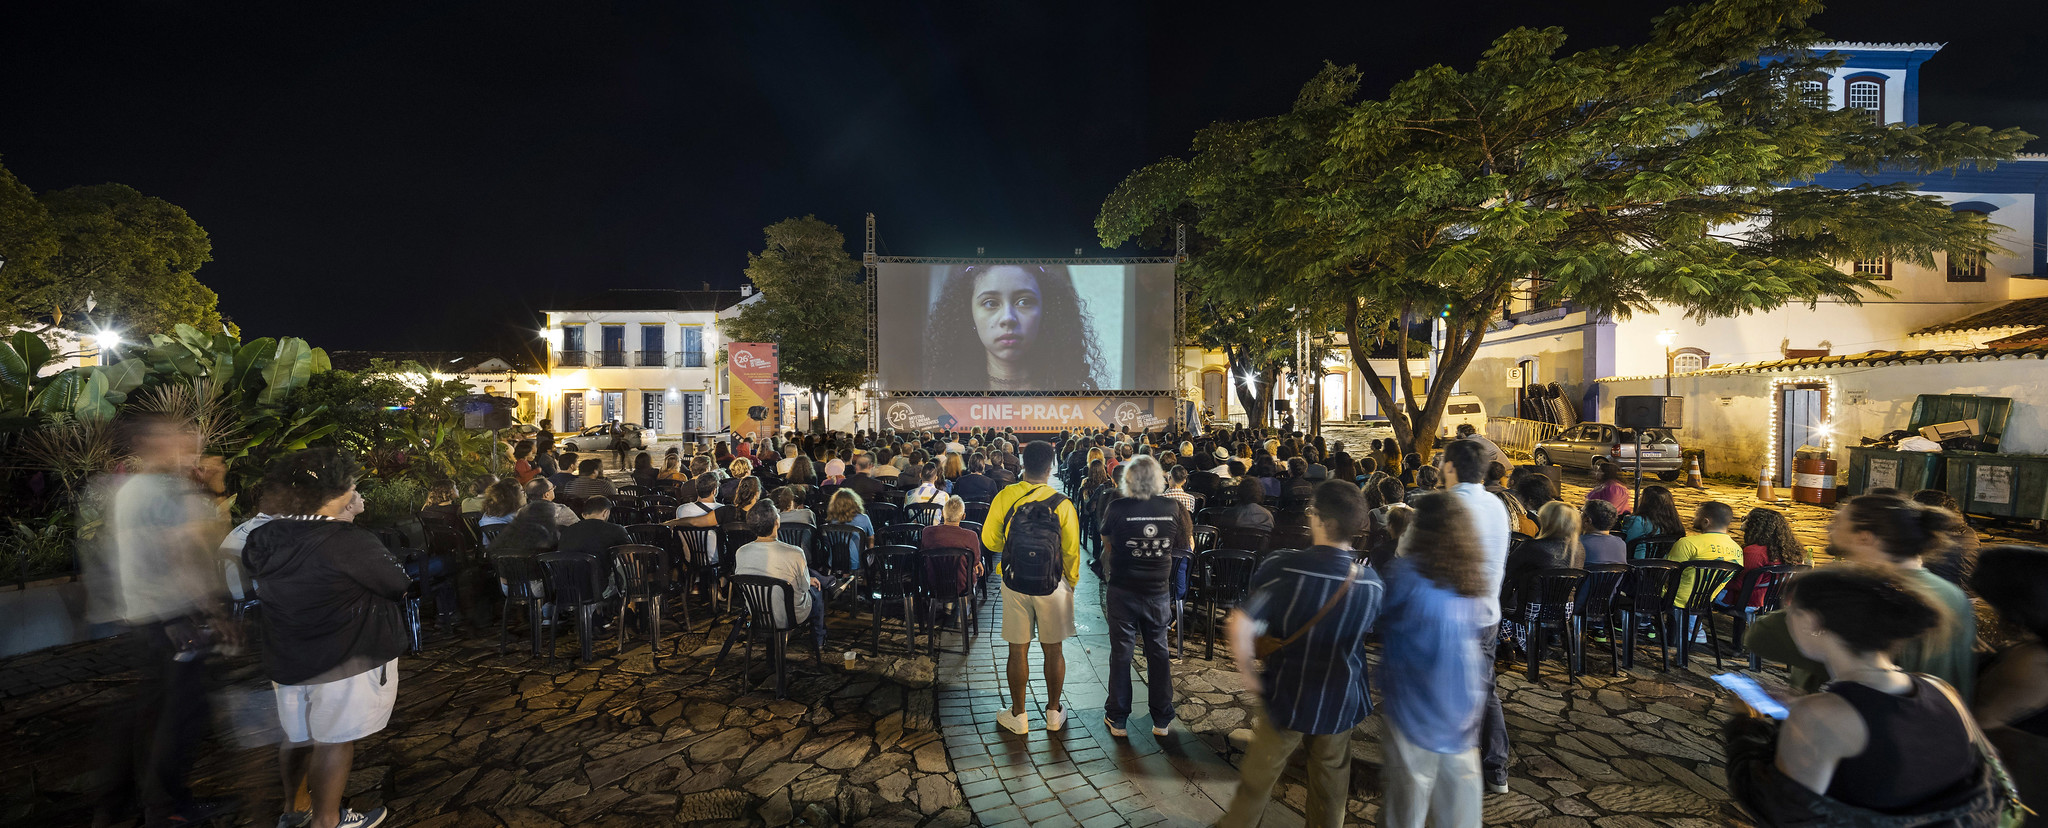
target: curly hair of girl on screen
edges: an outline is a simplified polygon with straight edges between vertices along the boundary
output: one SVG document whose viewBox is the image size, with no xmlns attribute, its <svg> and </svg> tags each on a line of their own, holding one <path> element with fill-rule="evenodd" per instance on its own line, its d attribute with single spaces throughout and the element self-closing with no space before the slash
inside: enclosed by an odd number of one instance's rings
<svg viewBox="0 0 2048 828">
<path fill-rule="evenodd" d="M 962 391 L 976 390 L 1093 391 L 1099 388 L 1104 365 L 1091 322 L 1083 308 L 1067 266 L 1062 265 L 975 265 L 959 267 L 946 276 L 927 323 L 923 359 L 926 389 Z"/>
</svg>

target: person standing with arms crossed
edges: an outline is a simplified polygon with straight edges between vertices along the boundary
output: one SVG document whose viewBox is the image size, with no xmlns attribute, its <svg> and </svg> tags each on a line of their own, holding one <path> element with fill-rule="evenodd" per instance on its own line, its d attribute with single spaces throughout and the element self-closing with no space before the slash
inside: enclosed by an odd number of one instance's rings
<svg viewBox="0 0 2048 828">
<path fill-rule="evenodd" d="M 1174 714 L 1171 661 L 1167 643 L 1167 629 L 1170 624 L 1169 587 L 1174 555 L 1192 552 L 1192 520 L 1177 500 L 1164 496 L 1165 481 L 1158 462 L 1150 456 L 1138 456 L 1126 468 L 1119 498 L 1110 502 L 1101 519 L 1107 593 L 1107 616 L 1111 637 L 1108 695 L 1104 718 L 1113 736 L 1124 737 L 1132 705 L 1130 668 L 1135 644 L 1142 637 L 1147 659 L 1149 705 L 1154 736 L 1168 736 Z"/>
<path fill-rule="evenodd" d="M 999 572 L 1002 577 L 1002 637 L 1009 646 L 1006 670 L 1012 705 L 997 716 L 999 725 L 1016 734 L 1026 734 L 1030 728 L 1024 700 L 1028 683 L 1028 648 L 1035 635 L 1041 646 L 1047 687 L 1046 730 L 1059 731 L 1067 716 L 1060 702 L 1065 666 L 1061 643 L 1075 631 L 1073 594 L 1079 578 L 1080 534 L 1078 515 L 1072 503 L 1048 485 L 1056 451 L 1048 442 L 1036 441 L 1025 445 L 1023 480 L 1000 491 L 992 504 L 982 534 L 982 544 L 1000 554 Z"/>
<path fill-rule="evenodd" d="M 1271 799 L 1272 789 L 1297 747 L 1307 741 L 1307 791 L 1304 824 L 1313 828 L 1339 828 L 1345 820 L 1350 778 L 1350 733 L 1371 711 L 1364 638 L 1379 613 L 1384 587 L 1376 573 L 1353 557 L 1349 541 L 1364 529 L 1368 509 L 1357 487 L 1346 481 L 1327 481 L 1316 488 L 1309 512 L 1314 544 L 1309 550 L 1272 556 L 1253 574 L 1250 597 L 1230 614 L 1228 631 L 1232 655 L 1241 676 L 1261 702 L 1254 712 L 1252 741 L 1240 765 L 1241 782 L 1218 827 L 1247 828 L 1258 825 Z M 1255 668 L 1255 653 L 1265 669 Z"/>
</svg>

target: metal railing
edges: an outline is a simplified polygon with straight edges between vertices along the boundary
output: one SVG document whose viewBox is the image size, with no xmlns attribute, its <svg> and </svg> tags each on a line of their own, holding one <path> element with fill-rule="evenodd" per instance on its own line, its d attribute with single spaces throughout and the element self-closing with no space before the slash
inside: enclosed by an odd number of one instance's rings
<svg viewBox="0 0 2048 828">
<path fill-rule="evenodd" d="M 605 367 L 625 367 L 628 363 L 626 352 L 622 350 L 616 351 L 600 351 L 600 366 Z"/>
<path fill-rule="evenodd" d="M 1503 449 L 1511 448 L 1526 451 L 1533 449 L 1537 443 L 1554 438 L 1561 432 L 1563 427 L 1554 423 L 1505 417 L 1489 417 L 1486 429 L 1487 437 Z"/>
<path fill-rule="evenodd" d="M 556 365 L 560 367 L 588 367 L 590 353 L 582 350 L 565 350 L 556 352 Z"/>
<path fill-rule="evenodd" d="M 663 351 L 637 351 L 635 365 L 639 367 L 665 367 L 667 363 L 667 353 Z"/>
<path fill-rule="evenodd" d="M 683 351 L 678 354 L 679 359 L 678 367 L 699 368 L 706 366 L 706 352 L 698 350 L 696 351 Z"/>
</svg>

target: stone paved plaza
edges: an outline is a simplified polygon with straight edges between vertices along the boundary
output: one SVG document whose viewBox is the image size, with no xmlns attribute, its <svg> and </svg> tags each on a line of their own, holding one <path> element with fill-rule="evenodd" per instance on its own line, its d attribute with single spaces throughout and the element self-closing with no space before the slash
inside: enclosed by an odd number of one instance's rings
<svg viewBox="0 0 2048 828">
<path fill-rule="evenodd" d="M 985 606 L 972 639 L 948 630 L 938 659 L 908 655 L 898 621 L 885 619 L 881 656 L 871 653 L 867 608 L 838 605 L 822 665 L 806 646 L 792 646 L 789 699 L 777 701 L 758 650 L 751 681 L 741 681 L 737 653 L 713 676 L 712 663 L 729 625 L 707 625 L 701 603 L 694 631 L 667 633 L 658 659 L 641 640 L 599 636 L 593 663 L 576 664 L 573 639 L 561 641 L 555 663 L 526 654 L 521 637 L 499 655 L 495 628 L 431 636 L 427 652 L 402 659 L 400 701 L 389 729 L 360 743 L 349 793 L 353 807 L 383 804 L 406 826 L 876 825 L 917 826 L 1205 825 L 1220 814 L 1236 786 L 1234 762 L 1248 736 L 1253 704 L 1222 647 L 1210 661 L 1201 623 L 1190 619 L 1185 657 L 1175 661 L 1178 719 L 1169 738 L 1150 734 L 1140 658 L 1129 738 L 1112 739 L 1102 721 L 1108 651 L 1098 581 L 1083 574 L 1077 636 L 1067 644 L 1066 729 L 1044 732 L 1037 649 L 1033 647 L 1033 731 L 1019 738 L 993 722 L 1005 702 L 996 601 Z M 1535 684 L 1507 664 L 1499 681 L 1513 746 L 1511 791 L 1485 800 L 1489 824 L 1613 828 L 1741 824 L 1725 796 L 1718 732 L 1735 702 L 1710 684 L 1711 657 L 1660 672 L 1655 648 L 1642 649 L 1635 668 L 1612 676 L 1605 648 L 1588 646 L 1585 676 L 1570 681 L 1554 658 Z M 6 778 L 0 824 L 86 825 L 97 750 L 94 728 L 131 679 L 120 640 L 64 647 L 0 662 L 0 763 Z M 233 825 L 271 825 L 278 814 L 272 707 L 257 661 L 246 655 L 221 662 L 214 693 L 217 727 L 194 768 L 199 793 L 243 798 Z M 1352 816 L 1370 825 L 1378 809 L 1379 719 L 1370 717 L 1354 734 Z M 1280 785 L 1266 825 L 1296 825 L 1304 791 L 1297 768 Z M 1800 506 L 1802 536 L 1814 542 L 1827 510 Z M 1768 669 L 1762 681 L 1782 688 L 1783 670 Z"/>
</svg>

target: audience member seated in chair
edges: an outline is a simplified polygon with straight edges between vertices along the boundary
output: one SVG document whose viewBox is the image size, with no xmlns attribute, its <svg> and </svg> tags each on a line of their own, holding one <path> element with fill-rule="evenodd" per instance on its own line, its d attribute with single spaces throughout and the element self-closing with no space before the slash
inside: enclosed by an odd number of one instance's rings
<svg viewBox="0 0 2048 828">
<path fill-rule="evenodd" d="M 742 546 L 735 552 L 735 575 L 755 575 L 772 577 L 790 584 L 794 595 L 795 619 L 777 618 L 778 626 L 793 626 L 809 620 L 815 644 L 822 649 L 826 634 L 823 591 L 832 585 L 832 578 L 809 571 L 805 551 L 775 539 L 780 520 L 779 513 L 773 504 L 761 502 L 746 514 L 746 524 L 760 539 Z"/>
<path fill-rule="evenodd" d="M 564 485 L 561 492 L 563 496 L 575 498 L 588 498 L 596 496 L 614 497 L 617 493 L 614 485 L 603 477 L 602 459 L 591 458 L 580 461 L 577 467 L 576 476 Z"/>
<path fill-rule="evenodd" d="M 972 571 L 961 573 L 963 581 L 981 577 L 983 569 L 980 557 L 981 544 L 978 534 L 962 526 L 966 511 L 966 503 L 960 495 L 952 495 L 946 500 L 942 513 L 942 523 L 922 528 L 920 536 L 920 548 L 926 550 L 946 548 L 958 548 L 973 552 Z"/>
<path fill-rule="evenodd" d="M 1555 568 L 1582 568 L 1585 562 L 1585 554 L 1580 542 L 1580 516 L 1577 510 L 1561 501 L 1553 500 L 1545 505 L 1539 513 L 1538 536 L 1520 544 L 1509 552 L 1503 580 L 1502 607 L 1504 614 L 1513 619 L 1521 618 L 1521 605 L 1536 599 L 1529 589 L 1530 580 L 1536 573 Z"/>
<path fill-rule="evenodd" d="M 613 569 L 610 551 L 613 547 L 634 543 L 630 534 L 623 526 L 610 522 L 612 507 L 611 499 L 599 494 L 585 500 L 581 513 L 582 521 L 560 529 L 559 551 L 586 554 L 600 570 L 608 572 Z M 616 595 L 616 576 L 608 576 L 607 587 L 601 597 L 608 599 Z"/>
<path fill-rule="evenodd" d="M 1628 556 L 1627 543 L 1611 532 L 1619 518 L 1618 512 L 1614 506 L 1606 501 L 1588 499 L 1582 513 L 1580 543 L 1584 550 L 1585 564 L 1626 564 Z"/>
<path fill-rule="evenodd" d="M 1732 520 L 1732 509 L 1726 504 L 1715 501 L 1706 501 L 1697 508 L 1693 525 L 1696 534 L 1685 537 L 1674 545 L 1666 559 L 1676 563 L 1698 560 L 1724 561 L 1741 564 L 1743 555 L 1742 550 L 1726 532 Z M 1673 606 L 1686 606 L 1691 596 L 1693 576 L 1690 572 L 1682 574 L 1673 596 Z"/>
<path fill-rule="evenodd" d="M 1275 525 L 1273 513 L 1263 505 L 1265 490 L 1259 479 L 1254 477 L 1245 477 L 1238 482 L 1238 504 L 1222 512 L 1215 525 L 1219 529 L 1261 529 L 1271 532 Z"/>
</svg>

